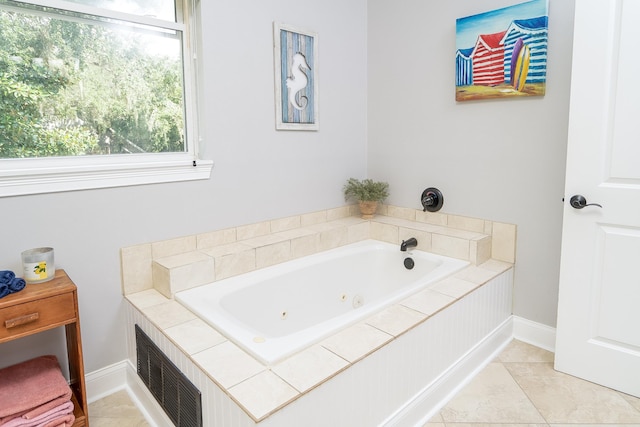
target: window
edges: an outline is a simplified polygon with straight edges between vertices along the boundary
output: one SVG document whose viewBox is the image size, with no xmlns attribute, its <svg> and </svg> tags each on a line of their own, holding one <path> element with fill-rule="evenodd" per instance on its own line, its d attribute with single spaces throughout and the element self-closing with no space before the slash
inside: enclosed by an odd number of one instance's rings
<svg viewBox="0 0 640 427">
<path fill-rule="evenodd" d="M 0 0 L 0 196 L 208 178 L 213 162 L 197 160 L 197 143 L 198 138 L 195 66 L 195 0 L 34 0 L 28 1 Z"/>
</svg>

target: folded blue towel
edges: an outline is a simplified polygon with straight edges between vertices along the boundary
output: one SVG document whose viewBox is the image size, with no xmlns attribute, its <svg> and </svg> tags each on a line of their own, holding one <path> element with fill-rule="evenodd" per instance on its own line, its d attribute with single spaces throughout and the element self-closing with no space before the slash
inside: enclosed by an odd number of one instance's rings
<svg viewBox="0 0 640 427">
<path fill-rule="evenodd" d="M 15 274 L 13 271 L 7 270 L 2 270 L 4 271 L 0 271 L 0 283 L 8 284 L 15 278 Z"/>
<path fill-rule="evenodd" d="M 5 283 L 0 283 L 0 298 L 2 298 L 4 297 L 10 293 L 9 286 Z"/>
<path fill-rule="evenodd" d="M 26 283 L 24 279 L 16 277 L 8 284 L 8 287 L 10 291 L 10 293 L 13 293 L 21 291 L 25 287 Z"/>
</svg>

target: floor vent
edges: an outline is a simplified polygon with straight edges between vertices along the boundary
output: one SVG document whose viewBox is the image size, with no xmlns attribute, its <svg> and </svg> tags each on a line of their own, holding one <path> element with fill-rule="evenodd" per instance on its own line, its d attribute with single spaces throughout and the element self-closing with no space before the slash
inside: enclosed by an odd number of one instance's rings
<svg viewBox="0 0 640 427">
<path fill-rule="evenodd" d="M 202 427 L 202 414 L 201 393 L 179 370 L 143 331 L 139 326 L 135 324 L 137 364 L 137 373 L 168 416 L 177 427 Z"/>
</svg>

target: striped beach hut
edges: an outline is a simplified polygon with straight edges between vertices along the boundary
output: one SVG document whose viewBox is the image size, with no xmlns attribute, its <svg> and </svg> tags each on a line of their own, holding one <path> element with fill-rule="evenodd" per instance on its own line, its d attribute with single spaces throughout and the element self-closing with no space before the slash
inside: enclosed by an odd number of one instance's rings
<svg viewBox="0 0 640 427">
<path fill-rule="evenodd" d="M 471 56 L 472 59 L 473 85 L 495 86 L 504 82 L 504 45 L 501 43 L 506 31 L 491 34 L 479 35 Z"/>
<path fill-rule="evenodd" d="M 504 77 L 505 81 L 509 81 L 511 77 L 511 61 L 514 45 L 518 39 L 522 39 L 523 43 L 529 47 L 530 51 L 530 60 L 528 73 L 526 83 L 543 83 L 546 81 L 548 30 L 548 16 L 541 16 L 541 17 L 519 20 L 513 20 L 502 38 L 501 43 L 504 47 Z"/>
<path fill-rule="evenodd" d="M 467 49 L 458 49 L 456 53 L 456 86 L 462 86 L 469 85 L 473 84 L 473 68 L 471 56 L 473 52 L 474 48 L 469 48 Z"/>
</svg>

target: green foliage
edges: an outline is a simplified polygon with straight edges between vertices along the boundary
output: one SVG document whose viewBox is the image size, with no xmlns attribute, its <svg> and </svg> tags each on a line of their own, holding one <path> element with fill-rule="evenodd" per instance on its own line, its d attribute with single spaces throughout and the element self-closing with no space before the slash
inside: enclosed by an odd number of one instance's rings
<svg viewBox="0 0 640 427">
<path fill-rule="evenodd" d="M 387 198 L 389 194 L 389 186 L 387 182 L 374 181 L 370 179 L 359 180 L 351 177 L 346 183 L 343 188 L 345 200 L 354 199 L 358 201 L 376 201 L 381 202 Z"/>
<path fill-rule="evenodd" d="M 134 152 L 184 152 L 184 119 L 181 61 L 164 56 L 149 54 L 139 34 L 117 31 L 108 26 L 93 25 L 45 16 L 2 10 L 0 5 L 0 158 L 61 156 L 99 154 L 116 154 Z"/>
</svg>

